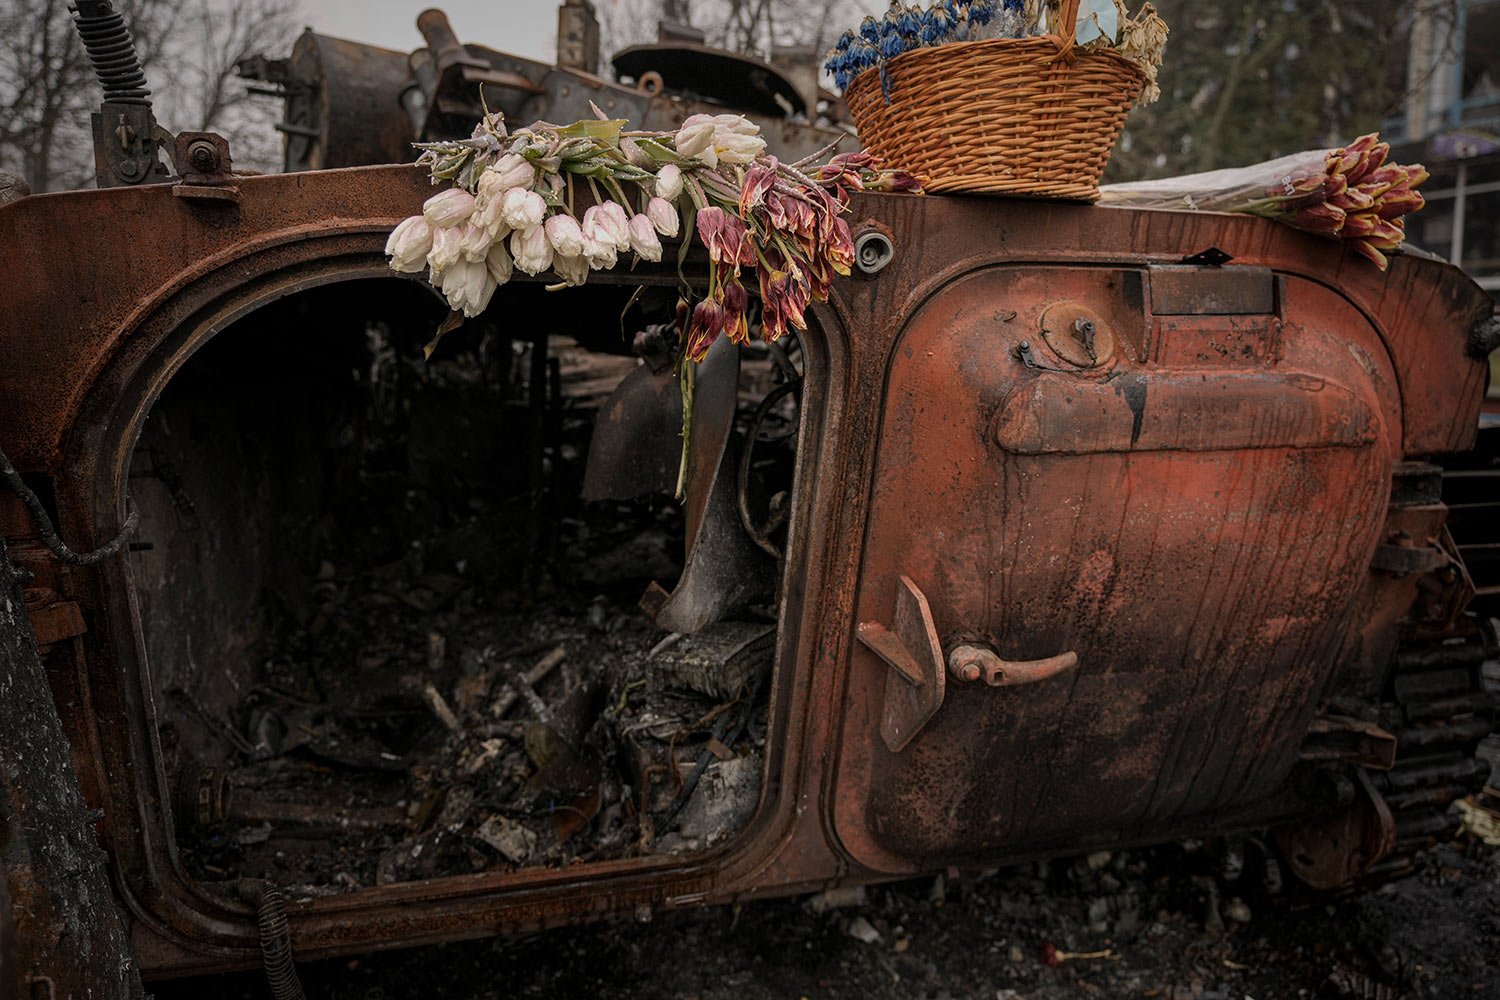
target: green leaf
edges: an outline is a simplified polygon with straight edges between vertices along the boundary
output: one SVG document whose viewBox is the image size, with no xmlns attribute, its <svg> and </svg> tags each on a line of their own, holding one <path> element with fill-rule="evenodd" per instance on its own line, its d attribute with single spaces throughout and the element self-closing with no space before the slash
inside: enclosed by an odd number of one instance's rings
<svg viewBox="0 0 1500 1000">
<path fill-rule="evenodd" d="M 582 120 L 557 130 L 559 137 L 563 139 L 585 138 L 614 145 L 618 144 L 620 134 L 628 121 L 624 119 L 611 119 L 609 120 Z"/>
<path fill-rule="evenodd" d="M 693 162 L 688 158 L 682 156 L 656 139 L 644 138 L 636 138 L 637 147 L 648 155 L 653 160 L 660 163 L 673 163 L 679 165 L 685 165 Z"/>
<path fill-rule="evenodd" d="M 609 176 L 612 172 L 612 163 L 604 158 L 595 157 L 588 159 L 565 161 L 560 165 L 561 169 L 567 172 L 583 176 L 602 178 Z"/>
</svg>

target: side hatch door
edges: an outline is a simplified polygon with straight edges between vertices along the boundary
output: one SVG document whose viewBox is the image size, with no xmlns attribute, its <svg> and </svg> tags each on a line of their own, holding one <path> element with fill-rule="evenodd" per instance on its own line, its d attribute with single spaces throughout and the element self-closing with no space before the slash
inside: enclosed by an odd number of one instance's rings
<svg viewBox="0 0 1500 1000">
<path fill-rule="evenodd" d="M 1374 331 L 1356 311 L 1323 287 L 1258 268 L 1000 267 L 960 277 L 913 314 L 891 353 L 856 611 L 858 625 L 840 751 L 835 824 L 846 849 L 872 869 L 901 872 L 1108 840 L 1158 836 L 1251 806 L 1280 789 L 1316 707 L 1382 525 L 1396 445 L 1386 424 L 1394 382 Z"/>
</svg>

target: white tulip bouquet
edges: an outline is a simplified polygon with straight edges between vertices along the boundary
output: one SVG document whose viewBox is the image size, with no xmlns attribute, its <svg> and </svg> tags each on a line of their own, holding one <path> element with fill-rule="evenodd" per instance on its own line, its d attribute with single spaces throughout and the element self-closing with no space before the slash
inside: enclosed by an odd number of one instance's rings
<svg viewBox="0 0 1500 1000">
<path fill-rule="evenodd" d="M 480 313 L 515 272 L 555 275 L 554 289 L 584 284 L 592 271 L 613 269 L 624 256 L 657 263 L 663 256 L 662 240 L 683 236 L 678 270 L 695 230 L 711 261 L 707 295 L 701 295 L 683 278 L 677 312 L 682 356 L 699 361 L 720 334 L 742 343 L 750 337 L 748 277 L 761 298 L 761 335 L 773 342 L 791 328 L 804 329 L 807 305 L 825 300 L 834 275 L 848 275 L 854 248 L 844 212 L 850 190 L 921 191 L 911 175 L 884 169 L 869 153 L 844 154 L 822 165 L 785 164 L 768 155 L 758 127 L 739 114 L 692 115 L 674 132 L 628 131 L 624 120 L 603 118 L 561 126 L 541 122 L 510 132 L 500 114 L 487 114 L 467 140 L 418 144 L 434 183 L 453 182 L 392 231 L 386 249 L 393 270 L 426 274 L 454 310 L 437 335 Z"/>
</svg>

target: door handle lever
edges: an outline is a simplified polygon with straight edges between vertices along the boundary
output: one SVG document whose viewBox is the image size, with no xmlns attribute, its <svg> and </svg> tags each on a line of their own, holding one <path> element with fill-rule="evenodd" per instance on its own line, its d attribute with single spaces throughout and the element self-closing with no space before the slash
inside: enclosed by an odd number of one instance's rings
<svg viewBox="0 0 1500 1000">
<path fill-rule="evenodd" d="M 859 622 L 856 633 L 859 640 L 891 668 L 886 676 L 881 715 L 881 736 L 890 750 L 898 754 L 935 715 L 943 703 L 946 686 L 942 651 L 938 635 L 926 597 L 911 578 L 903 575 L 898 582 L 894 614 L 890 629 L 876 621 Z"/>
<path fill-rule="evenodd" d="M 1078 666 L 1077 652 L 1069 651 L 1043 659 L 1024 661 L 1012 661 L 1001 658 L 994 650 L 987 647 L 966 644 L 955 647 L 948 656 L 948 668 L 950 677 L 957 682 L 972 683 L 982 680 L 987 685 L 997 687 L 1034 683 L 1050 678 Z"/>
</svg>

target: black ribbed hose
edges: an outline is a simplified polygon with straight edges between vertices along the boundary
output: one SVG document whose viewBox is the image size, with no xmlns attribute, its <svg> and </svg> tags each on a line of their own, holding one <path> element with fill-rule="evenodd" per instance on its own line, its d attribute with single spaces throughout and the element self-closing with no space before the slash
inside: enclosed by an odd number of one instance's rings
<svg viewBox="0 0 1500 1000">
<path fill-rule="evenodd" d="M 247 878 L 239 881 L 239 894 L 243 900 L 256 908 L 264 971 L 274 1000 L 306 1000 L 295 968 L 283 895 L 276 886 L 266 880 Z"/>
<path fill-rule="evenodd" d="M 149 91 L 146 78 L 137 56 L 132 38 L 123 18 L 108 0 L 78 0 L 72 8 L 76 28 L 82 40 L 107 102 L 150 106 Z"/>
</svg>

